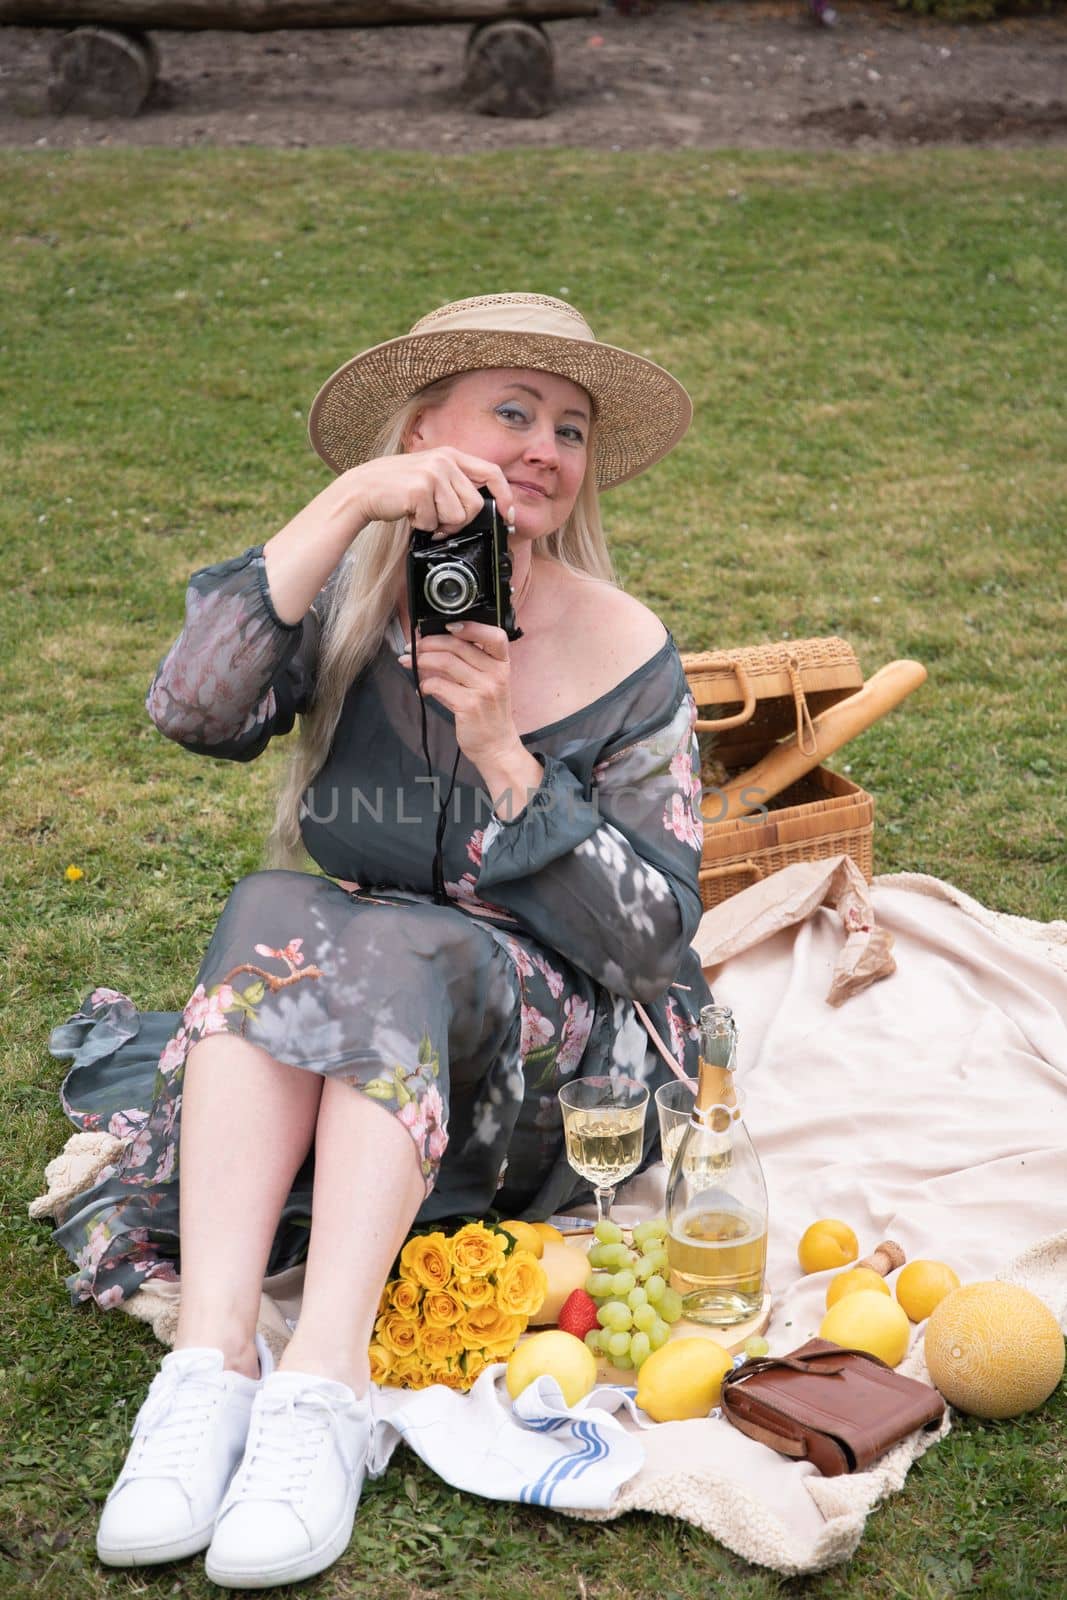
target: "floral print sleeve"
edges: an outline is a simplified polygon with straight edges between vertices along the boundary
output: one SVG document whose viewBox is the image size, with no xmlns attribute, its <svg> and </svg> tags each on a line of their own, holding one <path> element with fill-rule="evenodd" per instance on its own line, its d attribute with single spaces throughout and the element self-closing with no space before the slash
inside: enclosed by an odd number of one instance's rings
<svg viewBox="0 0 1067 1600">
<path fill-rule="evenodd" d="M 250 761 L 260 754 L 274 735 L 290 732 L 298 712 L 306 710 L 313 688 L 320 630 L 321 596 L 302 621 L 292 625 L 281 622 L 271 602 L 262 547 L 256 545 L 237 558 L 198 570 L 189 579 L 184 629 L 161 663 L 146 697 L 146 707 L 158 730 L 191 751 L 237 761 Z"/>
<path fill-rule="evenodd" d="M 494 817 L 485 830 L 478 894 L 506 908 L 533 932 L 614 993 L 648 1003 L 663 995 L 676 977 L 702 913 L 697 877 L 702 844 L 698 747 L 694 729 L 696 708 L 683 680 L 665 722 L 614 741 L 593 765 L 588 786 L 563 760 L 542 755 L 546 776 L 522 813 L 510 823 Z"/>
</svg>

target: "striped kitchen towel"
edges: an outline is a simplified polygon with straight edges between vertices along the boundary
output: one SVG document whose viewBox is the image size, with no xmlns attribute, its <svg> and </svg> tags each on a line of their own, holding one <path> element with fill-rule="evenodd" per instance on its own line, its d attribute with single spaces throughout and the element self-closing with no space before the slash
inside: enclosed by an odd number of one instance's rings
<svg viewBox="0 0 1067 1600">
<path fill-rule="evenodd" d="M 419 1391 L 372 1389 L 376 1427 L 368 1468 L 373 1476 L 381 1475 L 401 1438 L 439 1476 L 454 1487 L 489 1498 L 567 1510 L 610 1511 L 621 1488 L 640 1470 L 646 1454 L 640 1438 L 622 1423 L 620 1412 L 641 1428 L 650 1424 L 636 1406 L 632 1390 L 611 1386 L 598 1387 L 575 1406 L 568 1408 L 556 1380 L 545 1376 L 533 1382 L 513 1404 L 504 1385 L 504 1364 L 486 1369 L 466 1395 L 438 1385 Z"/>
</svg>

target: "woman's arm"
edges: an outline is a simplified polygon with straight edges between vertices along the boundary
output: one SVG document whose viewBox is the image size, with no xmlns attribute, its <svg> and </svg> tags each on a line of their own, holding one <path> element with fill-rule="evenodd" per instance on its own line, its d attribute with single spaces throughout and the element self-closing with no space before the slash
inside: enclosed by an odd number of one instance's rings
<svg viewBox="0 0 1067 1600">
<path fill-rule="evenodd" d="M 477 486 L 483 483 L 506 509 L 512 493 L 500 467 L 455 449 L 441 448 L 373 459 L 340 474 L 263 547 L 271 594 L 280 620 L 293 625 L 301 619 L 355 538 L 369 522 L 410 520 L 412 526 L 449 534 L 464 526 L 481 510 L 482 500 Z"/>
<path fill-rule="evenodd" d="M 324 611 L 316 597 L 328 595 L 330 582 L 351 543 L 371 520 L 399 521 L 409 516 L 416 525 L 446 530 L 463 525 L 483 505 L 476 484 L 486 482 L 496 495 L 507 495 L 510 489 L 499 467 L 451 448 L 374 459 L 339 475 L 270 540 L 238 558 L 196 571 L 188 584 L 185 627 L 157 671 L 145 702 L 150 716 L 162 733 L 194 752 L 243 761 L 256 758 L 275 734 L 287 733 L 311 701 Z"/>
<path fill-rule="evenodd" d="M 152 723 L 166 736 L 193 752 L 239 761 L 255 759 L 274 735 L 289 732 L 298 713 L 308 709 L 317 667 L 321 607 L 305 608 L 304 618 L 296 624 L 283 622 L 274 608 L 261 546 L 254 546 L 239 557 L 195 571 L 188 582 L 184 628 L 158 668 L 145 701 Z"/>
<path fill-rule="evenodd" d="M 616 742 L 594 769 L 589 791 L 562 761 L 543 755 L 544 778 L 526 807 L 512 822 L 492 817 L 483 835 L 481 868 L 476 887 L 477 896 L 507 909 L 538 937 L 615 993 L 645 1002 L 659 998 L 672 984 L 703 912 L 697 878 L 704 832 L 699 811 L 699 753 L 693 726 L 696 706 L 686 691 L 664 724 L 631 742 Z"/>
</svg>

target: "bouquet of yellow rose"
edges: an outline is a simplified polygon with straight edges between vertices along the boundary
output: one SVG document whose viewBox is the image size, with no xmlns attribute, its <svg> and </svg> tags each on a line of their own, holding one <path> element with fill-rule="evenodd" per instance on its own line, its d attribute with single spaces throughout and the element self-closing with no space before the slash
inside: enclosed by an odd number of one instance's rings
<svg viewBox="0 0 1067 1600">
<path fill-rule="evenodd" d="M 437 1383 L 465 1392 L 488 1365 L 508 1359 L 531 1316 L 541 1308 L 547 1289 L 547 1276 L 533 1253 L 518 1246 L 512 1235 L 492 1225 L 472 1221 L 450 1237 L 440 1231 L 416 1235 L 407 1240 L 399 1259 L 399 1275 L 385 1284 L 370 1344 L 371 1378 L 376 1384 L 418 1389 Z"/>
</svg>

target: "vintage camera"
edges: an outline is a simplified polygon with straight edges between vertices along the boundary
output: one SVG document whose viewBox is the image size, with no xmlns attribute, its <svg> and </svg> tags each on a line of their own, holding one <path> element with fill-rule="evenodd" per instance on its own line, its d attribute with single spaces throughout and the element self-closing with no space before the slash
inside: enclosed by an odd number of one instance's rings
<svg viewBox="0 0 1067 1600">
<path fill-rule="evenodd" d="M 412 528 L 407 565 L 408 605 L 412 631 L 420 630 L 423 635 L 443 633 L 450 622 L 474 620 L 503 628 L 511 641 L 523 636 L 517 625 L 511 597 L 512 561 L 507 542 L 507 529 L 489 492 L 482 488 L 483 508 L 467 526 L 446 538 L 435 538 L 432 533 Z"/>
</svg>

